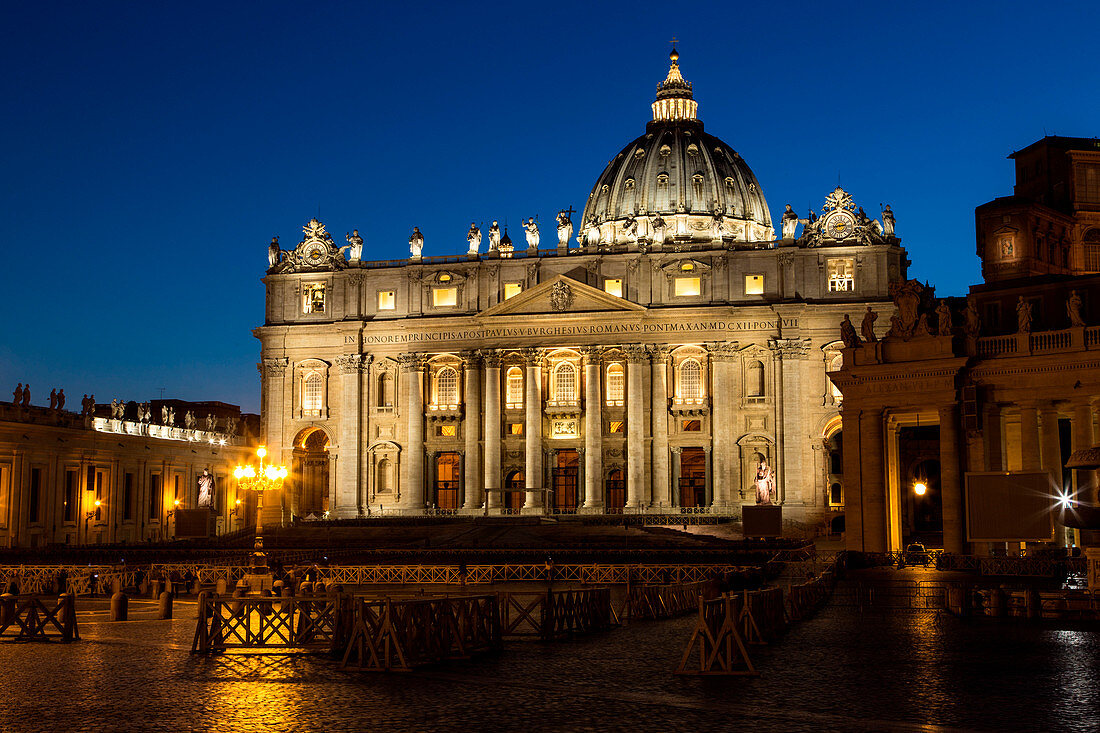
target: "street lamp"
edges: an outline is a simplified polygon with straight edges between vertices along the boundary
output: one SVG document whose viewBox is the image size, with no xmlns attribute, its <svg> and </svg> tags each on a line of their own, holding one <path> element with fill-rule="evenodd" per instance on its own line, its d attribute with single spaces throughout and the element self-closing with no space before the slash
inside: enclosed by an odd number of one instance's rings
<svg viewBox="0 0 1100 733">
<path fill-rule="evenodd" d="M 85 519 L 85 541 L 87 541 L 88 529 L 88 522 L 97 515 L 102 504 L 101 499 L 96 499 L 94 503 L 95 508 L 86 512 Z"/>
<path fill-rule="evenodd" d="M 256 451 L 259 461 L 259 467 L 251 465 L 237 466 L 233 472 L 240 489 L 257 491 L 257 510 L 255 550 L 262 555 L 262 496 L 265 491 L 281 489 L 288 472 L 286 466 L 276 466 L 264 463 L 264 459 L 267 454 L 265 446 L 259 446 Z"/>
<path fill-rule="evenodd" d="M 923 481 L 919 481 L 914 484 L 914 493 L 918 496 L 923 496 L 927 491 L 927 486 Z"/>
</svg>

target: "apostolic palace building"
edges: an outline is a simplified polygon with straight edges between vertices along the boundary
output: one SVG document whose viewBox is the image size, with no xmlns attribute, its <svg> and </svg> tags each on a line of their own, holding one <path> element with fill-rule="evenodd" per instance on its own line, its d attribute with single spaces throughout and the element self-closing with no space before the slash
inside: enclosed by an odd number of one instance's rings
<svg viewBox="0 0 1100 733">
<path fill-rule="evenodd" d="M 275 459 L 292 468 L 282 519 L 327 511 L 335 518 L 441 511 L 474 514 L 528 513 L 709 512 L 739 515 L 743 503 L 755 503 L 757 478 L 766 477 L 788 520 L 818 524 L 843 503 L 839 439 L 839 392 L 825 375 L 842 364 L 838 325 L 847 313 L 885 326 L 893 309 L 889 283 L 906 279 L 907 256 L 894 233 L 894 216 L 887 206 L 881 222 L 867 216 L 844 190 L 824 191 L 822 210 L 801 219 L 788 207 L 777 236 L 763 191 L 745 160 L 729 145 L 704 130 L 690 84 L 681 76 L 675 51 L 643 134 L 624 146 L 596 179 L 575 231 L 570 210 L 561 212 L 554 230 L 540 233 L 534 220 L 523 223 L 525 246 L 493 227 L 471 226 L 465 242 L 435 256 L 415 229 L 408 260 L 369 261 L 357 231 L 338 248 L 322 223 L 311 219 L 294 250 L 270 245 L 265 324 L 254 331 L 262 346 L 262 427 Z"/>
</svg>

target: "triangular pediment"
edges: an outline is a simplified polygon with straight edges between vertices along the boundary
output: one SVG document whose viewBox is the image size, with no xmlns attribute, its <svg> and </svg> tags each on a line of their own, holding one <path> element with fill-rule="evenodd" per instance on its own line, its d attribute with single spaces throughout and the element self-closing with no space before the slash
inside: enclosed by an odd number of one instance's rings
<svg viewBox="0 0 1100 733">
<path fill-rule="evenodd" d="M 479 313 L 478 317 L 502 316 L 507 315 L 600 312 L 628 312 L 645 311 L 644 307 L 562 275 L 558 275 L 550 280 L 539 284 Z"/>
</svg>

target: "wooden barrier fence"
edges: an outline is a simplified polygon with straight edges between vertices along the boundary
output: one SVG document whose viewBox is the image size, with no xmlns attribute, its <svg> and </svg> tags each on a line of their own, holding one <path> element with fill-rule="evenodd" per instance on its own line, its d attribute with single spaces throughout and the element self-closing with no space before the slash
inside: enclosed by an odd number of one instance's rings
<svg viewBox="0 0 1100 733">
<path fill-rule="evenodd" d="M 474 654 L 499 649 L 502 644 L 497 595 L 487 594 L 475 596 L 401 600 L 356 598 L 354 609 L 354 624 L 340 664 L 342 668 L 364 671 L 410 671 L 416 667 L 449 659 L 466 658 Z"/>
<path fill-rule="evenodd" d="M 626 598 L 618 615 L 619 619 L 665 619 L 696 611 L 700 597 L 710 600 L 718 596 L 718 582 L 711 580 L 663 585 L 629 585 Z"/>
<path fill-rule="evenodd" d="M 57 641 L 68 643 L 79 639 L 75 609 L 75 597 L 71 594 L 62 594 L 54 600 L 34 595 L 18 596 L 3 593 L 0 597 L 0 638 L 34 642 Z"/>
<path fill-rule="evenodd" d="M 589 588 L 542 592 L 505 592 L 497 594 L 502 635 L 506 637 L 537 637 L 545 641 L 549 641 L 587 632 L 607 630 L 613 626 L 610 587 Z"/>
<path fill-rule="evenodd" d="M 199 595 L 197 625 L 191 653 L 217 653 L 233 649 L 309 649 L 333 652 L 344 648 L 348 639 L 350 619 L 350 595 L 336 594 L 325 597 L 290 597 L 284 598 L 264 597 L 226 598 L 204 592 Z"/>
</svg>

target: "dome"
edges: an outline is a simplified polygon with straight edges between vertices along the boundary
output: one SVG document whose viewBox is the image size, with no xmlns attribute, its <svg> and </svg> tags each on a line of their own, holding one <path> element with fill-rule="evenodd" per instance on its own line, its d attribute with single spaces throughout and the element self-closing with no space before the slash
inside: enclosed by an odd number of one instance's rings
<svg viewBox="0 0 1100 733">
<path fill-rule="evenodd" d="M 775 237 L 769 210 L 758 180 L 740 155 L 721 140 L 704 132 L 702 121 L 697 120 L 697 102 L 693 99 L 691 83 L 683 79 L 678 67 L 678 53 L 672 50 L 670 70 L 653 103 L 653 116 L 644 134 L 625 146 L 600 175 L 583 210 L 580 240 L 588 244 L 668 243 L 701 241 L 746 242 L 772 241 Z"/>
</svg>

